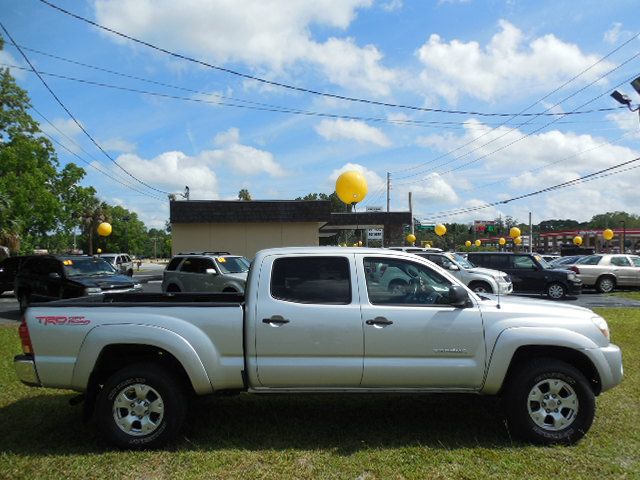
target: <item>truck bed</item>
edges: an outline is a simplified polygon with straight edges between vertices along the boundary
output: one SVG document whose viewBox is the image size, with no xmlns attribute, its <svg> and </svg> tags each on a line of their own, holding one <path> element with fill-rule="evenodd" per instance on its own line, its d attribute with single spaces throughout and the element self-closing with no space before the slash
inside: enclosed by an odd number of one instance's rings
<svg viewBox="0 0 640 480">
<path fill-rule="evenodd" d="M 70 299 L 66 299 L 43 303 L 35 303 L 30 306 L 35 307 L 98 307 L 102 306 L 119 307 L 137 307 L 148 306 L 159 307 L 166 306 L 170 307 L 183 306 L 206 306 L 211 307 L 222 306 L 226 307 L 244 304 L 244 294 L 237 293 L 124 293 L 95 295 Z"/>
</svg>

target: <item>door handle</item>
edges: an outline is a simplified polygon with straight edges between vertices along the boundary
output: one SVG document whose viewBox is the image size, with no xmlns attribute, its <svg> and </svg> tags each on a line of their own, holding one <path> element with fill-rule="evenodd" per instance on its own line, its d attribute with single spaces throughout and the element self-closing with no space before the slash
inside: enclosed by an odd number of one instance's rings
<svg viewBox="0 0 640 480">
<path fill-rule="evenodd" d="M 273 324 L 282 325 L 290 322 L 290 320 L 288 320 L 279 315 L 273 315 L 272 317 L 263 319 L 262 322 L 266 324 Z"/>
<path fill-rule="evenodd" d="M 364 322 L 368 325 L 374 325 L 385 326 L 393 324 L 393 321 L 389 320 L 384 317 L 377 317 L 374 319 L 369 319 Z"/>
</svg>

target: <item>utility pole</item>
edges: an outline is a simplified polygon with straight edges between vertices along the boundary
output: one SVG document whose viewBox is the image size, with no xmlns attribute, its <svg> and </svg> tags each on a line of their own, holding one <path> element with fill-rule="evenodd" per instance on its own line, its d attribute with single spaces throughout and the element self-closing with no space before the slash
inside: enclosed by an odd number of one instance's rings
<svg viewBox="0 0 640 480">
<path fill-rule="evenodd" d="M 533 251 L 533 241 L 532 222 L 532 214 L 533 213 L 529 212 L 529 253 L 532 253 Z"/>
<path fill-rule="evenodd" d="M 390 210 L 390 172 L 387 172 L 387 195 L 386 199 L 387 203 L 387 207 L 386 211 L 389 212 Z"/>
<path fill-rule="evenodd" d="M 158 237 L 152 237 L 151 239 L 154 243 L 154 250 L 153 248 L 154 254 L 154 258 L 157 262 L 157 243 Z"/>
<path fill-rule="evenodd" d="M 408 197 L 410 214 L 411 224 L 411 230 L 410 230 L 412 235 L 415 235 L 415 223 L 413 217 L 412 196 L 412 192 L 408 192 Z M 414 247 L 415 246 L 415 242 L 413 242 Z"/>
</svg>

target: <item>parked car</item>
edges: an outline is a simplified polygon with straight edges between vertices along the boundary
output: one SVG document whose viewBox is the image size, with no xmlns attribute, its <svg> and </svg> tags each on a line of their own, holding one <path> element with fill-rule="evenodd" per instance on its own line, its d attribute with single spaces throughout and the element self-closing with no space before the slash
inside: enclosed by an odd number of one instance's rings
<svg viewBox="0 0 640 480">
<path fill-rule="evenodd" d="M 548 263 L 550 263 L 555 260 L 562 258 L 560 255 L 552 254 L 538 254 Z"/>
<path fill-rule="evenodd" d="M 572 255 L 568 256 L 560 257 L 548 263 L 555 268 L 560 267 L 564 267 L 576 263 L 579 259 L 584 257 L 586 255 Z"/>
<path fill-rule="evenodd" d="M 442 253 L 416 253 L 415 255 L 425 258 L 435 263 L 446 270 L 460 280 L 474 292 L 479 293 L 510 294 L 513 290 L 513 285 L 510 278 L 505 272 L 489 269 L 477 267 L 467 259 L 455 253 L 444 252 Z"/>
<path fill-rule="evenodd" d="M 120 273 L 125 274 L 129 276 L 133 276 L 134 268 L 134 263 L 132 259 L 128 254 L 122 253 L 104 253 L 99 255 L 100 258 L 102 258 L 108 262 Z"/>
<path fill-rule="evenodd" d="M 425 252 L 423 253 L 432 252 L 442 252 L 443 250 L 439 248 L 414 247 L 408 246 L 410 247 L 399 246 L 395 246 L 397 247 L 388 247 L 388 249 L 392 250 L 408 252 L 409 253 L 416 253 Z"/>
<path fill-rule="evenodd" d="M 569 270 L 555 269 L 546 262 L 537 254 L 523 253 L 477 252 L 470 252 L 468 258 L 473 264 L 506 272 L 512 280 L 514 292 L 546 294 L 550 299 L 560 299 L 568 295 L 575 295 L 581 293 L 582 283 L 575 273 Z"/>
<path fill-rule="evenodd" d="M 589 309 L 508 295 L 500 300 L 476 295 L 447 271 L 422 258 L 402 252 L 381 249 L 312 247 L 271 249 L 257 252 L 244 294 L 119 294 L 61 301 L 29 308 L 19 329 L 23 352 L 13 360 L 18 378 L 27 385 L 77 390 L 83 394 L 85 416 L 93 418 L 104 437 L 116 446 L 134 449 L 157 447 L 177 437 L 185 420 L 191 396 L 240 392 L 290 395 L 297 392 L 337 392 L 369 394 L 374 392 L 501 394 L 510 434 L 541 444 L 575 443 L 589 430 L 596 412 L 596 396 L 620 383 L 623 373 L 621 349 L 610 343 L 607 321 Z M 372 277 L 378 265 L 403 271 L 415 278 L 410 292 L 389 292 Z M 201 408 L 190 418 L 199 419 L 212 409 Z M 45 408 L 46 397 L 30 408 Z M 385 405 L 393 410 L 393 397 Z M 81 413 L 68 413 L 76 419 Z"/>
<path fill-rule="evenodd" d="M 16 256 L 12 257 L 9 257 L 0 262 L 0 294 L 5 292 L 14 290 L 14 284 L 15 278 L 21 266 L 27 259 L 31 258 L 31 256 Z"/>
<path fill-rule="evenodd" d="M 20 310 L 24 312 L 30 303 L 72 298 L 88 295 L 94 295 L 109 292 L 128 292 L 141 290 L 141 285 L 133 281 L 130 277 L 119 274 L 110 264 L 103 259 L 97 257 L 83 256 L 67 256 L 39 255 L 31 257 L 23 263 L 15 279 L 15 294 L 19 302 Z"/>
<path fill-rule="evenodd" d="M 617 287 L 640 287 L 640 256 L 621 254 L 598 254 L 584 257 L 580 259 L 573 265 L 568 268 L 575 272 L 582 281 L 584 286 L 595 287 L 598 292 L 607 293 L 614 291 Z"/>
<path fill-rule="evenodd" d="M 179 254 L 170 261 L 163 273 L 162 292 L 167 293 L 190 292 L 207 292 L 244 293 L 245 286 L 250 263 L 246 257 L 231 255 L 227 252 L 202 252 L 198 253 Z"/>
</svg>

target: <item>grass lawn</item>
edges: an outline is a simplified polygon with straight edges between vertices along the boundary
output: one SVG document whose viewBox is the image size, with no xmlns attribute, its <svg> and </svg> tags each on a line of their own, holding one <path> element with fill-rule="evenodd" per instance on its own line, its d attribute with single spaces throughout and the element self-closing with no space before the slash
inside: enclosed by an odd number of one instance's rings
<svg viewBox="0 0 640 480">
<path fill-rule="evenodd" d="M 293 478 L 331 478 L 366 479 L 409 478 L 423 479 L 440 478 L 471 479 L 498 478 L 539 479 L 610 478 L 640 478 L 640 309 L 598 309 L 610 324 L 613 341 L 624 349 L 625 377 L 621 385 L 598 398 L 596 419 L 590 432 L 578 445 L 570 447 L 536 447 L 511 440 L 500 415 L 497 399 L 474 396 L 420 396 L 397 395 L 357 396 L 241 396 L 217 399 L 195 407 L 178 444 L 161 451 L 129 452 L 114 450 L 100 440 L 93 425 L 81 423 L 80 406 L 69 406 L 70 392 L 24 387 L 16 380 L 12 368 L 13 355 L 21 352 L 16 327 L 0 327 L 0 479 L 36 478 L 168 478 L 251 478 L 270 479 Z"/>
<path fill-rule="evenodd" d="M 640 300 L 640 291 L 636 290 L 632 290 L 634 291 L 618 291 L 611 294 L 611 295 L 634 300 Z"/>
</svg>

